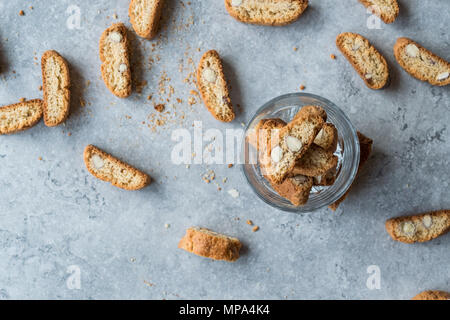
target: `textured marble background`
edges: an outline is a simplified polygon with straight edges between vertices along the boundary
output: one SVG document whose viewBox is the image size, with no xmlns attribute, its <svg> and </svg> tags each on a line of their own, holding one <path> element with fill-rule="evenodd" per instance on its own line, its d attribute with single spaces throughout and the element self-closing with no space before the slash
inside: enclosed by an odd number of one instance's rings
<svg viewBox="0 0 450 320">
<path fill-rule="evenodd" d="M 450 236 L 445 236 L 425 244 L 407 245 L 392 241 L 383 227 L 388 217 L 450 207 L 449 171 L 450 147 L 450 88 L 433 87 L 412 78 L 395 63 L 392 48 L 398 36 L 406 36 L 415 39 L 445 59 L 450 59 L 449 0 L 400 0 L 401 14 L 394 24 L 375 29 L 367 28 L 368 15 L 359 1 L 311 0 L 309 8 L 297 23 L 281 28 L 252 26 L 239 23 L 228 15 L 221 0 L 167 1 L 159 40 L 149 41 L 134 39 L 132 43 L 136 82 L 147 81 L 140 94 L 135 93 L 128 99 L 114 98 L 101 81 L 97 42 L 103 30 L 113 22 L 122 21 L 130 26 L 127 15 L 128 0 L 0 1 L 0 105 L 7 105 L 25 97 L 29 99 L 41 97 L 40 56 L 48 49 L 56 49 L 69 61 L 72 78 L 72 112 L 64 127 L 46 128 L 42 122 L 28 131 L 0 138 L 0 299 L 42 298 L 209 299 L 249 298 L 264 299 L 408 299 L 425 289 L 450 290 Z M 374 152 L 348 198 L 335 214 L 327 209 L 300 215 L 278 211 L 261 202 L 246 183 L 238 166 L 228 169 L 226 165 L 173 165 L 169 158 L 175 142 L 170 139 L 173 129 L 183 127 L 191 130 L 193 121 L 201 120 L 204 128 L 240 128 L 263 103 L 278 95 L 298 91 L 301 84 L 306 86 L 305 91 L 326 97 L 341 107 L 359 130 L 374 139 Z M 183 81 L 193 70 L 189 57 L 197 64 L 202 51 L 216 48 L 224 58 L 227 76 L 231 81 L 233 102 L 242 105 L 238 117 L 232 124 L 218 124 L 199 102 L 191 106 L 187 103 L 192 84 Z M 345 31 L 358 32 L 369 38 L 384 55 L 390 66 L 392 81 L 390 87 L 382 91 L 370 91 L 334 46 L 335 35 Z M 82 151 L 89 143 L 96 144 L 151 174 L 155 182 L 137 193 L 121 190 L 93 178 L 84 167 Z M 242 257 L 234 264 L 210 261 L 177 249 L 177 243 L 190 225 L 198 225 L 241 238 L 245 246 Z M 169 95 L 159 93 L 160 79 L 165 74 L 172 80 L 161 83 L 163 87 L 173 86 L 174 93 L 166 107 L 167 124 L 151 129 L 158 116 L 152 105 Z M 381 271 L 381 289 L 369 290 L 366 286 L 369 265 L 378 265 Z M 74 277 L 74 270 L 80 270 L 81 288 L 75 289 L 66 283 Z M 80 11 L 80 29 L 68 27 L 77 7 Z M 201 177 L 210 170 L 214 170 L 217 184 L 204 182 Z M 252 219 L 261 229 L 256 233 L 244 222 Z M 239 198 L 230 197 L 229 189 L 239 190 Z"/>
</svg>

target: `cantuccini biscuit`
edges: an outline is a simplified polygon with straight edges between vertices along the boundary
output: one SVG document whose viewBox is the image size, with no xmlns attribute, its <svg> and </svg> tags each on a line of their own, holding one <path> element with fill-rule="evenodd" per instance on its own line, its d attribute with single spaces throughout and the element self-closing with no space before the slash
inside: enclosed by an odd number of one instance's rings
<svg viewBox="0 0 450 320">
<path fill-rule="evenodd" d="M 229 122 L 233 120 L 235 116 L 229 95 L 228 86 L 223 70 L 222 62 L 218 53 L 214 50 L 210 50 L 203 54 L 197 69 L 197 85 L 204 103 L 212 115 L 218 120 L 225 122 Z"/>
<path fill-rule="evenodd" d="M 314 141 L 314 144 L 321 147 L 323 149 L 327 151 L 335 152 L 337 147 L 338 139 L 338 133 L 336 127 L 331 123 L 325 123 L 322 128 L 319 132 Z"/>
<path fill-rule="evenodd" d="M 225 0 L 225 5 L 228 12 L 231 16 L 239 21 L 246 23 L 262 25 L 279 26 L 285 25 L 296 21 L 306 9 L 308 6 L 308 0 Z"/>
<path fill-rule="evenodd" d="M 291 177 L 286 178 L 282 183 L 278 184 L 271 183 L 272 188 L 282 197 L 290 201 L 293 205 L 297 206 L 301 206 L 307 203 L 313 183 L 313 178 L 302 175 L 296 175 Z"/>
<path fill-rule="evenodd" d="M 270 164 L 268 167 L 268 176 L 272 183 L 281 183 L 292 170 L 297 160 L 302 157 L 311 145 L 322 127 L 324 122 L 323 118 L 315 114 L 308 113 L 303 115 L 292 121 L 280 130 L 279 139 L 278 143 L 276 145 L 272 144 L 269 151 L 270 160 Z"/>
<path fill-rule="evenodd" d="M 128 12 L 132 26 L 136 33 L 141 37 L 149 39 L 153 38 L 157 33 L 163 5 L 163 0 L 131 0 L 129 6 L 129 10 Z"/>
<path fill-rule="evenodd" d="M 314 144 L 312 144 L 302 157 L 297 160 L 294 167 L 291 172 L 294 175 L 305 175 L 311 177 L 315 177 L 323 175 L 327 173 L 331 168 L 336 168 L 338 160 L 338 157 L 334 155 L 332 151 L 327 151 L 320 147 Z"/>
<path fill-rule="evenodd" d="M 137 190 L 146 186 L 151 182 L 151 178 L 146 174 L 92 145 L 88 145 L 84 151 L 84 161 L 87 168 L 90 173 L 97 178 L 110 183 L 117 187 L 128 190 Z"/>
<path fill-rule="evenodd" d="M 381 89 L 387 85 L 389 78 L 389 71 L 387 63 L 384 57 L 370 44 L 368 40 L 359 34 L 346 32 L 339 35 L 336 40 L 336 44 L 338 48 L 352 65 L 369 88 L 374 89 Z"/>
<path fill-rule="evenodd" d="M 441 210 L 417 215 L 398 217 L 387 220 L 385 225 L 388 233 L 394 240 L 406 243 L 425 242 L 436 238 L 446 233 L 450 230 L 450 210 Z"/>
<path fill-rule="evenodd" d="M 412 40 L 407 38 L 399 38 L 394 47 L 394 54 L 397 61 L 404 70 L 414 77 L 422 81 L 426 81 L 433 85 L 440 86 L 444 86 L 450 84 L 450 63 L 441 58 Z"/>
<path fill-rule="evenodd" d="M 104 31 L 100 39 L 99 46 L 100 53 L 102 77 L 108 89 L 116 96 L 122 98 L 128 97 L 131 93 L 131 74 L 129 58 L 129 46 L 126 26 L 122 23 L 115 23 Z"/>
<path fill-rule="evenodd" d="M 358 174 L 363 166 L 367 161 L 372 151 L 373 140 L 365 136 L 361 133 L 358 131 L 357 133 L 359 141 L 360 147 L 360 160 L 358 168 Z M 349 193 L 351 188 L 351 185 L 350 187 L 343 196 L 334 203 L 328 206 L 333 211 L 335 211 L 341 203 L 345 200 Z"/>
<path fill-rule="evenodd" d="M 69 114 L 70 106 L 70 82 L 69 69 L 66 61 L 59 53 L 53 50 L 49 50 L 44 53 L 41 60 L 41 64 L 43 84 L 43 92 L 44 102 L 43 106 L 44 110 L 44 121 L 47 126 L 56 126 L 65 121 Z"/>
<path fill-rule="evenodd" d="M 271 136 L 271 131 L 274 127 L 279 129 L 286 125 L 286 122 L 278 118 L 268 118 L 266 119 L 261 119 L 257 124 L 252 132 L 248 135 L 247 140 L 250 144 L 258 150 L 260 149 L 259 145 L 265 145 L 265 140 Z"/>
<path fill-rule="evenodd" d="M 239 239 L 223 235 L 205 228 L 195 227 L 188 228 L 184 237 L 179 241 L 178 247 L 194 254 L 204 257 L 216 260 L 222 260 L 230 262 L 236 261 L 239 257 L 239 252 L 242 245 Z"/>
<path fill-rule="evenodd" d="M 305 105 L 307 106 L 303 106 L 296 114 L 293 119 L 294 120 L 307 114 L 315 114 L 321 117 L 324 121 L 325 123 L 327 120 L 327 114 L 325 110 L 320 106 L 312 105 Z"/>
<path fill-rule="evenodd" d="M 0 134 L 9 134 L 27 129 L 37 124 L 42 117 L 43 113 L 43 101 L 39 99 L 34 99 L 6 106 L 0 107 Z"/>
<path fill-rule="evenodd" d="M 436 290 L 428 290 L 420 293 L 411 299 L 414 300 L 450 300 L 450 293 L 448 292 Z"/>
<path fill-rule="evenodd" d="M 397 17 L 399 13 L 399 6 L 397 0 L 359 0 L 365 7 L 370 9 L 372 13 L 376 15 L 383 20 L 387 24 L 393 23 Z"/>
</svg>

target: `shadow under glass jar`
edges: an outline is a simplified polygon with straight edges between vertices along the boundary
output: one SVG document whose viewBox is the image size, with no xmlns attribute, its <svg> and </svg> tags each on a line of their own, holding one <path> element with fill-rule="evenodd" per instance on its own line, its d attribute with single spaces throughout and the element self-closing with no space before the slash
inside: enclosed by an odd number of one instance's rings
<svg viewBox="0 0 450 320">
<path fill-rule="evenodd" d="M 304 93 L 294 93 L 280 96 L 269 101 L 260 108 L 246 127 L 245 136 L 241 150 L 241 157 L 244 161 L 242 168 L 244 175 L 254 191 L 261 199 L 270 205 L 285 211 L 298 212 L 310 212 L 331 204 L 335 202 L 342 197 L 351 185 L 357 173 L 360 157 L 360 147 L 356 131 L 351 122 L 340 108 L 328 100 L 316 95 Z M 260 120 L 268 118 L 279 118 L 289 123 L 301 107 L 308 105 L 315 105 L 320 106 L 327 112 L 327 122 L 331 123 L 336 127 L 338 134 L 338 142 L 335 154 L 338 158 L 336 181 L 330 186 L 313 186 L 308 202 L 302 206 L 295 206 L 289 201 L 279 195 L 262 175 L 256 148 L 248 143 L 248 135 L 252 133 Z"/>
</svg>

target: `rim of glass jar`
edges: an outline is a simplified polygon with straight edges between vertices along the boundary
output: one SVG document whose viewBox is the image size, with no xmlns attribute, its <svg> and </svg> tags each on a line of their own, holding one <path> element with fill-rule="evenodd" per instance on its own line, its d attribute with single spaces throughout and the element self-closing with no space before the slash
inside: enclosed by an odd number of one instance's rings
<svg viewBox="0 0 450 320">
<path fill-rule="evenodd" d="M 307 93 L 289 93 L 274 98 L 265 103 L 257 110 L 252 118 L 246 125 L 244 138 L 242 141 L 241 151 L 244 162 L 241 166 L 241 170 L 247 182 L 251 187 L 254 193 L 262 200 L 269 205 L 284 211 L 300 213 L 307 212 L 311 212 L 332 204 L 341 198 L 345 194 L 352 184 L 357 174 L 360 158 L 360 148 L 359 141 L 356 130 L 344 111 L 331 101 L 318 95 Z M 347 149 L 348 152 L 352 151 L 351 163 L 347 163 L 346 167 L 351 167 L 348 179 L 343 182 L 341 180 L 341 186 L 333 193 L 329 193 L 326 198 L 316 201 L 312 204 L 308 202 L 305 206 L 300 206 L 296 207 L 292 205 L 288 206 L 279 204 L 269 200 L 261 194 L 253 184 L 247 174 L 244 166 L 251 165 L 245 163 L 246 159 L 245 153 L 248 144 L 246 135 L 253 121 L 265 110 L 284 100 L 300 97 L 305 97 L 314 99 L 320 101 L 328 107 L 334 109 L 341 119 L 344 125 L 346 125 L 352 134 L 350 138 L 351 145 L 345 144 L 343 152 Z M 335 182 L 335 185 L 340 179 L 341 175 L 339 175 Z M 295 104 L 290 103 L 285 106 L 295 106 Z M 344 169 L 344 161 L 342 164 L 341 171 Z"/>
</svg>

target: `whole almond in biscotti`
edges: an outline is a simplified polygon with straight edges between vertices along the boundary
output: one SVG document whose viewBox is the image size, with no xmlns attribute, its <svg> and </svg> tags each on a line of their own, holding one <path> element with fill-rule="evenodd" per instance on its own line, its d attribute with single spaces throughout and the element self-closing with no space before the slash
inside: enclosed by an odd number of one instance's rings
<svg viewBox="0 0 450 320">
<path fill-rule="evenodd" d="M 157 33 L 163 5 L 163 0 L 131 0 L 129 7 L 129 15 L 132 26 L 136 33 L 141 37 L 149 39 L 155 37 Z"/>
<path fill-rule="evenodd" d="M 360 159 L 358 169 L 358 173 L 359 173 L 364 164 L 367 162 L 372 151 L 373 140 L 367 137 L 358 131 L 357 133 L 360 146 Z M 333 211 L 337 210 L 338 206 L 345 200 L 348 195 L 350 191 L 351 187 L 350 187 L 343 196 L 334 203 L 328 206 Z"/>
<path fill-rule="evenodd" d="M 228 12 L 231 16 L 241 22 L 253 24 L 275 26 L 282 26 L 296 21 L 306 9 L 308 6 L 308 0 L 225 0 L 225 5 Z"/>
<path fill-rule="evenodd" d="M 104 31 L 101 37 L 99 45 L 100 53 L 100 58 L 102 62 L 101 69 L 103 79 L 108 89 L 116 96 L 122 98 L 128 97 L 131 93 L 131 75 L 129 57 L 129 45 L 127 35 L 127 30 L 124 24 L 120 23 L 116 23 Z"/>
<path fill-rule="evenodd" d="M 218 121 L 229 122 L 233 120 L 235 116 L 229 95 L 228 86 L 223 70 L 222 62 L 218 53 L 214 50 L 210 50 L 203 54 L 197 69 L 197 85 L 204 103 L 210 112 Z"/>
<path fill-rule="evenodd" d="M 327 151 L 320 147 L 314 144 L 312 144 L 309 149 L 305 152 L 303 156 L 297 160 L 293 169 L 292 170 L 292 175 L 303 175 L 311 177 L 314 177 L 326 174 L 329 170 L 336 167 L 338 161 L 338 157 L 334 155 L 332 151 Z"/>
<path fill-rule="evenodd" d="M 404 70 L 414 77 L 422 81 L 426 81 L 433 85 L 440 86 L 444 86 L 450 84 L 450 63 L 441 58 L 412 40 L 407 38 L 399 38 L 394 47 L 394 54 L 397 61 Z"/>
<path fill-rule="evenodd" d="M 215 260 L 222 260 L 230 262 L 236 261 L 239 257 L 239 252 L 242 245 L 239 239 L 223 235 L 205 228 L 195 227 L 188 228 L 184 237 L 179 241 L 178 247 L 194 254 Z"/>
<path fill-rule="evenodd" d="M 267 167 L 268 178 L 274 183 L 281 183 L 292 170 L 297 160 L 302 157 L 311 145 L 322 127 L 324 122 L 323 118 L 315 114 L 305 114 L 292 121 L 281 129 L 279 135 L 279 140 L 277 144 L 272 143 L 270 152 L 269 150 L 270 163 Z"/>
<path fill-rule="evenodd" d="M 376 15 L 383 20 L 387 24 L 393 23 L 397 17 L 399 13 L 399 6 L 397 0 L 359 0 L 365 7 L 370 9 L 372 13 Z"/>
<path fill-rule="evenodd" d="M 406 243 L 425 242 L 436 238 L 446 233 L 450 230 L 450 210 L 441 210 L 418 215 L 398 217 L 399 218 L 393 218 L 386 221 L 386 229 L 389 234 L 394 240 Z"/>
<path fill-rule="evenodd" d="M 450 293 L 448 292 L 436 290 L 428 290 L 420 293 L 411 299 L 414 300 L 450 300 Z"/>
<path fill-rule="evenodd" d="M 47 126 L 51 127 L 56 126 L 65 121 L 69 114 L 70 106 L 70 80 L 68 64 L 62 56 L 57 52 L 53 50 L 49 50 L 44 53 L 41 60 L 41 65 L 43 82 L 44 112 L 44 121 Z"/>
<path fill-rule="evenodd" d="M 389 78 L 389 72 L 387 63 L 384 57 L 370 44 L 368 40 L 359 34 L 346 32 L 339 35 L 336 40 L 336 44 L 338 48 L 352 65 L 369 88 L 374 89 L 381 89 L 387 85 Z"/>
<path fill-rule="evenodd" d="M 146 174 L 92 145 L 88 145 L 84 151 L 84 161 L 87 168 L 90 173 L 97 178 L 110 183 L 115 186 L 127 190 L 137 190 L 146 186 L 151 182 L 151 178 Z"/>
<path fill-rule="evenodd" d="M 271 183 L 272 188 L 282 197 L 286 199 L 291 202 L 295 206 L 301 206 L 307 203 L 313 183 L 313 178 L 301 175 L 296 175 L 291 177 L 286 178 L 283 182 L 279 184 Z"/>
<path fill-rule="evenodd" d="M 43 113 L 43 101 L 39 99 L 34 99 L 6 106 L 0 107 L 0 135 L 13 133 L 27 129 L 33 126 L 39 122 L 42 117 Z"/>
</svg>

